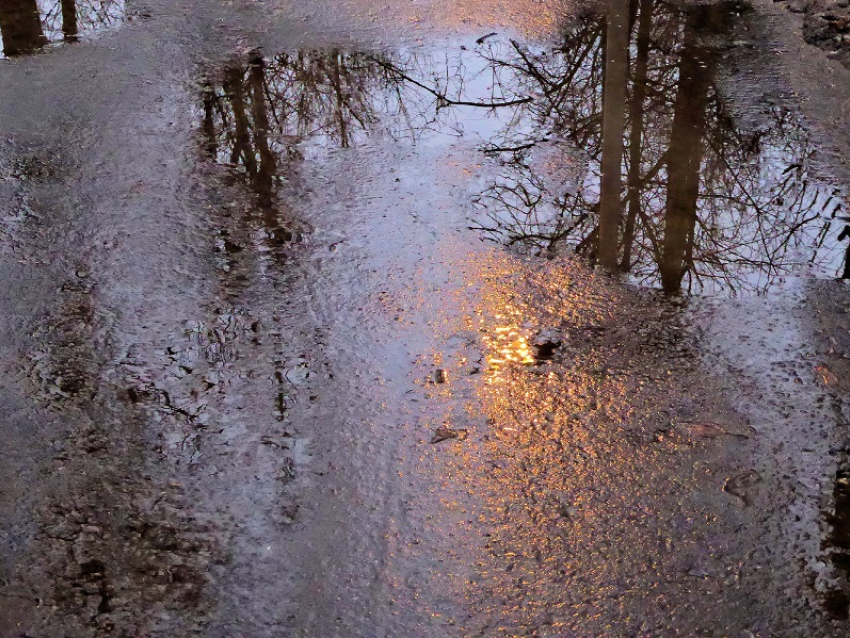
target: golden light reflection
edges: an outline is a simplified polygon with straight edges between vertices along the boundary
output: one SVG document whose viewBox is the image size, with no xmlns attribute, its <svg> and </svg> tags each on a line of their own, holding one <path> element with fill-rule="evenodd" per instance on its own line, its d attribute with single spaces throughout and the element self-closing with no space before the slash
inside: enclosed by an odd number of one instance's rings
<svg viewBox="0 0 850 638">
<path fill-rule="evenodd" d="M 463 507 L 449 498 L 443 503 L 447 520 L 466 510 L 475 521 L 466 532 L 483 536 L 477 572 L 463 591 L 469 608 L 481 610 L 481 619 L 511 619 L 498 627 L 481 625 L 481 636 L 520 636 L 530 627 L 547 627 L 557 635 L 621 635 L 609 632 L 618 609 L 640 608 L 651 590 L 660 614 L 667 613 L 661 573 L 677 573 L 703 540 L 678 526 L 677 520 L 702 516 L 692 511 L 712 500 L 702 493 L 699 507 L 689 500 L 695 473 L 689 450 L 671 440 L 654 438 L 658 428 L 669 427 L 671 406 L 677 395 L 695 396 L 681 364 L 663 353 L 654 342 L 664 330 L 660 305 L 650 299 L 616 287 L 579 264 L 564 259 L 542 262 L 499 251 L 485 252 L 461 264 L 476 306 L 462 308 L 467 323 L 449 328 L 444 356 L 432 358 L 432 366 L 451 368 L 451 384 L 430 387 L 447 401 L 430 426 L 442 421 L 470 430 L 466 441 L 448 443 L 452 462 L 445 474 L 452 482 L 467 481 L 469 499 Z M 541 343 L 550 343 L 555 351 L 550 357 L 539 357 Z M 670 552 L 671 542 L 684 554 Z M 470 374 L 480 360 L 481 371 Z M 620 600 L 615 608 L 605 601 Z"/>
<path fill-rule="evenodd" d="M 485 335 L 482 339 L 489 349 L 486 358 L 488 373 L 487 378 L 490 383 L 499 378 L 503 369 L 510 364 L 518 364 L 529 365 L 535 362 L 534 354 L 526 336 L 522 334 L 517 325 L 504 325 L 494 328 L 492 337 Z M 504 320 L 509 318 L 504 315 L 496 318 L 500 320 Z"/>
</svg>

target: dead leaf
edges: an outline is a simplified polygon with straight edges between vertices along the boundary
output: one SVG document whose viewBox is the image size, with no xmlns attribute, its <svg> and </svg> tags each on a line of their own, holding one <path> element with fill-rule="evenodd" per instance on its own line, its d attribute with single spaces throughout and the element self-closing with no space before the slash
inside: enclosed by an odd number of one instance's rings
<svg viewBox="0 0 850 638">
<path fill-rule="evenodd" d="M 816 372 L 820 375 L 820 379 L 825 386 L 835 386 L 838 382 L 836 375 L 824 364 L 820 364 L 815 367 Z"/>
<path fill-rule="evenodd" d="M 760 479 L 759 474 L 753 470 L 748 470 L 738 474 L 727 478 L 722 489 L 726 492 L 740 498 L 745 504 L 749 504 L 748 493 L 751 487 L 757 483 Z"/>
</svg>

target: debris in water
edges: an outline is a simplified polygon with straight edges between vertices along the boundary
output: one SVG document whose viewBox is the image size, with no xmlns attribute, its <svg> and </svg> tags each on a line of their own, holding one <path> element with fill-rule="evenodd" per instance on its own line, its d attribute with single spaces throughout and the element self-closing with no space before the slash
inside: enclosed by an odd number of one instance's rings
<svg viewBox="0 0 850 638">
<path fill-rule="evenodd" d="M 278 472 L 277 477 L 280 480 L 284 481 L 288 481 L 292 480 L 295 476 L 295 467 L 293 459 L 289 458 L 285 458 L 282 462 L 282 466 Z"/>
<path fill-rule="evenodd" d="M 450 439 L 454 439 L 465 440 L 468 435 L 468 430 L 464 429 L 453 429 L 446 426 L 442 426 L 437 428 L 431 440 L 432 445 Z"/>
<path fill-rule="evenodd" d="M 280 449 L 285 450 L 289 449 L 289 445 L 286 441 L 277 439 L 270 436 L 262 436 L 260 440 L 261 444 L 273 447 Z"/>
<path fill-rule="evenodd" d="M 569 519 L 573 519 L 577 516 L 578 512 L 578 508 L 574 506 L 565 504 L 561 504 L 558 509 L 559 513 L 562 518 Z"/>
<path fill-rule="evenodd" d="M 820 364 L 815 367 L 816 372 L 818 373 L 822 382 L 826 386 L 835 386 L 838 382 L 836 375 L 824 364 Z"/>
<path fill-rule="evenodd" d="M 445 370 L 441 369 L 436 369 L 434 377 L 436 384 L 445 384 L 447 381 L 447 375 Z"/>
<path fill-rule="evenodd" d="M 737 475 L 727 478 L 723 487 L 723 491 L 738 497 L 746 504 L 749 504 L 748 491 L 760 478 L 757 472 L 752 470 L 748 470 Z"/>
<path fill-rule="evenodd" d="M 748 434 L 730 431 L 716 423 L 706 422 L 681 422 L 680 426 L 685 434 L 691 438 L 698 439 L 714 439 L 721 436 L 729 436 L 743 440 L 750 438 Z"/>
<path fill-rule="evenodd" d="M 534 359 L 538 363 L 552 360 L 556 352 L 562 345 L 562 336 L 559 330 L 551 328 L 547 328 L 540 331 L 531 342 Z"/>
<path fill-rule="evenodd" d="M 482 36 L 476 40 L 476 45 L 481 45 L 488 39 L 492 37 L 497 35 L 497 32 L 492 32 Z"/>
<path fill-rule="evenodd" d="M 281 514 L 281 518 L 283 523 L 287 525 L 295 524 L 299 510 L 299 506 L 296 504 L 287 504 L 282 507 Z"/>
<path fill-rule="evenodd" d="M 560 342 L 554 341 L 547 341 L 535 345 L 535 359 L 539 362 L 548 361 L 552 360 L 556 351 L 560 346 Z"/>
</svg>

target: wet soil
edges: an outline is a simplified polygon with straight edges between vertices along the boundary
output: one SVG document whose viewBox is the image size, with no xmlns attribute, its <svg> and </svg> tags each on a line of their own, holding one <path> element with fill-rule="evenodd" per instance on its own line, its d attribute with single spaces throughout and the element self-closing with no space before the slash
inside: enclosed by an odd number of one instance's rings
<svg viewBox="0 0 850 638">
<path fill-rule="evenodd" d="M 598 245 L 606 57 L 598 9 L 527 2 L 333 3 L 166 3 L 133 4 L 123 25 L 0 63 L 0 115 L 1 405 L 0 498 L 0 636 L 63 637 L 124 636 L 845 636 L 850 596 L 848 571 L 847 302 L 846 160 L 850 144 L 832 124 L 847 114 L 829 108 L 843 91 L 819 92 L 835 75 L 803 80 L 805 59 L 793 60 L 786 11 L 728 3 L 699 9 L 643 0 L 634 16 L 623 134 L 624 222 L 615 278 L 592 266 Z"/>
</svg>

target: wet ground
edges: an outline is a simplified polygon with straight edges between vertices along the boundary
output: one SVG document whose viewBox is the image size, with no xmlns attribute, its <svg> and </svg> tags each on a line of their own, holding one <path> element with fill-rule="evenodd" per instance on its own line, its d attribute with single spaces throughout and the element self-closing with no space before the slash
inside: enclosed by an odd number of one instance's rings
<svg viewBox="0 0 850 638">
<path fill-rule="evenodd" d="M 830 52 L 803 43 L 800 14 L 769 3 L 675 3 L 641 0 L 605 16 L 601 6 L 520 1 L 404 2 L 139 2 L 0 0 L 0 260 L 2 445 L 0 461 L 0 636 L 33 638 L 115 636 L 305 637 L 588 636 L 846 636 L 850 614 L 850 438 L 848 434 L 850 193 L 848 186 L 850 72 Z"/>
<path fill-rule="evenodd" d="M 793 0 L 789 2 L 785 0 L 778 0 L 792 13 L 802 16 L 803 20 L 803 35 L 806 42 L 820 48 L 825 51 L 830 59 L 838 60 L 846 66 L 850 67 L 850 2 L 846 0 Z"/>
</svg>

